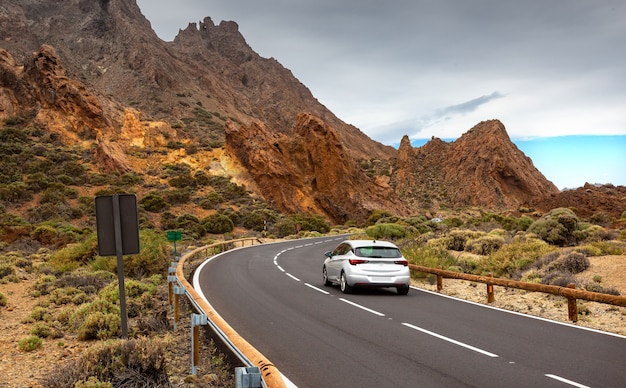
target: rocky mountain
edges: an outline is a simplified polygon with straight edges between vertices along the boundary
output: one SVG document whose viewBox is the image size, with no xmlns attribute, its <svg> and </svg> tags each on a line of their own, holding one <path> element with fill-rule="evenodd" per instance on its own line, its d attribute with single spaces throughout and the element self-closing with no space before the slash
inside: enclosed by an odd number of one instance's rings
<svg viewBox="0 0 626 388">
<path fill-rule="evenodd" d="M 262 58 L 248 45 L 233 21 L 216 24 L 208 17 L 181 30 L 172 43 L 159 40 L 134 0 L 71 0 L 60 2 L 37 0 L 5 0 L 0 7 L 0 120 L 21 117 L 52 133 L 65 144 L 74 144 L 93 154 L 95 162 L 89 167 L 101 171 L 133 171 L 144 174 L 155 166 L 133 156 L 139 151 L 180 148 L 179 159 L 195 169 L 215 173 L 215 161 L 202 161 L 210 156 L 197 157 L 193 162 L 185 156 L 185 146 L 208 153 L 222 148 L 218 169 L 282 212 L 291 213 L 321 214 L 336 223 L 365 219 L 372 210 L 385 209 L 400 216 L 437 208 L 475 206 L 505 212 L 558 194 L 558 190 L 509 139 L 503 124 L 496 120 L 481 122 L 452 144 L 434 138 L 423 147 L 413 148 L 406 136 L 397 150 L 371 140 L 356 127 L 344 123 L 318 101 L 291 73 L 273 58 Z M 172 162 L 173 154 L 164 151 L 163 164 Z"/>
<path fill-rule="evenodd" d="M 495 209 L 516 209 L 534 199 L 558 193 L 557 187 L 540 173 L 529 158 L 512 143 L 502 123 L 497 120 L 490 120 L 478 124 L 452 143 L 447 143 L 435 137 L 421 148 L 412 148 L 408 136 L 402 139 L 398 154 L 397 171 L 395 175 L 395 189 L 401 196 L 421 209 L 441 205 L 462 207 L 473 206 Z"/>
</svg>

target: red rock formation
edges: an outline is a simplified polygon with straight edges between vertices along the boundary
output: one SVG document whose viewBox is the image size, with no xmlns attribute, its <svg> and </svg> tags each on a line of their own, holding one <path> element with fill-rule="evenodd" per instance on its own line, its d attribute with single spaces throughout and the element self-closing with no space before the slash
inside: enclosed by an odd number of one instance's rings
<svg viewBox="0 0 626 388">
<path fill-rule="evenodd" d="M 387 209 L 399 215 L 407 215 L 406 208 L 388 187 L 367 176 L 350 155 L 340 140 L 335 130 L 313 115 L 303 113 L 298 116 L 293 136 L 289 137 L 285 135 L 272 132 L 261 123 L 238 127 L 231 123 L 227 126 L 225 147 L 228 153 L 237 158 L 249 171 L 266 200 L 281 210 L 288 213 L 322 214 L 335 222 L 343 223 L 351 218 L 362 222 L 374 209 Z"/>
<path fill-rule="evenodd" d="M 415 208 L 431 208 L 441 204 L 454 207 L 475 206 L 498 210 L 517 209 L 520 205 L 532 200 L 559 192 L 555 185 L 544 177 L 534 166 L 531 160 L 511 142 L 503 124 L 497 120 L 490 120 L 478 124 L 454 142 L 450 143 L 434 138 L 422 147 L 416 148 L 411 147 L 408 137 L 404 138 L 400 145 L 396 177 L 396 191 Z"/>
</svg>

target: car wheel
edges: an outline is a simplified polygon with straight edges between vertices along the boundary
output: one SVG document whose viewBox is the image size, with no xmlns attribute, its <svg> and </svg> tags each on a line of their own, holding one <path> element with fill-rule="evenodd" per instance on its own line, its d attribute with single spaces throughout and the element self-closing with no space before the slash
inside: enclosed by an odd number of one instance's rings
<svg viewBox="0 0 626 388">
<path fill-rule="evenodd" d="M 328 278 L 327 271 L 326 267 L 324 265 L 323 270 L 323 282 L 324 286 L 330 286 L 332 285 L 332 281 L 331 283 Z"/>
<path fill-rule="evenodd" d="M 347 282 L 347 280 L 344 272 L 342 272 L 341 275 L 340 283 L 340 287 L 341 291 L 345 294 L 349 294 L 352 293 L 353 289 Z"/>
<path fill-rule="evenodd" d="M 409 291 L 410 286 L 404 286 L 402 287 L 397 287 L 397 291 L 398 295 L 407 295 Z"/>
</svg>

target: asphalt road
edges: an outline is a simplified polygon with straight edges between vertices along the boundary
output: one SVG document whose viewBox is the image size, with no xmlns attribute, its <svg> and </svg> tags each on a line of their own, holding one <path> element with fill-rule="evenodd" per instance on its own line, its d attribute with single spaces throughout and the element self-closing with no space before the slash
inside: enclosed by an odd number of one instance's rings
<svg viewBox="0 0 626 388">
<path fill-rule="evenodd" d="M 197 273 L 195 286 L 222 317 L 242 336 L 262 353 L 297 387 L 621 387 L 626 387 L 626 338 L 525 316 L 466 302 L 413 288 L 406 297 L 397 295 L 394 289 L 368 290 L 349 295 L 343 295 L 337 287 L 323 287 L 321 269 L 325 251 L 334 249 L 342 237 L 326 237 L 257 246 L 227 252 L 206 263 Z"/>
</svg>

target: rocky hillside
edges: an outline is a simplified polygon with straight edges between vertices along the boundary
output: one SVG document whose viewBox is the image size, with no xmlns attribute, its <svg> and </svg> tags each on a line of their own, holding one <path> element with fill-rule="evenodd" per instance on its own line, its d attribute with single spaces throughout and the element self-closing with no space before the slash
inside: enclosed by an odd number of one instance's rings
<svg viewBox="0 0 626 388">
<path fill-rule="evenodd" d="M 552 203 L 567 204 L 567 200 L 547 202 L 541 199 L 559 197 L 559 192 L 510 141 L 503 124 L 496 120 L 480 123 L 452 144 L 435 138 L 422 147 L 413 148 L 405 136 L 398 151 L 370 139 L 357 128 L 343 122 L 321 104 L 291 73 L 273 58 L 261 58 L 246 42 L 234 21 L 216 24 L 208 17 L 181 30 L 172 43 L 159 40 L 134 0 L 87 1 L 73 0 L 52 3 L 40 0 L 5 0 L 0 9 L 0 120 L 25 122 L 50 133 L 62 144 L 80 147 L 92 157 L 82 159 L 90 170 L 153 173 L 155 165 L 186 162 L 194 172 L 215 173 L 230 177 L 277 210 L 287 213 L 320 214 L 330 221 L 364 220 L 373 209 L 385 209 L 400 216 L 443 208 L 474 206 L 501 211 L 516 211 L 520 206 L 541 208 Z M 204 160 L 215 150 L 221 150 L 220 160 Z M 204 156 L 185 158 L 189 150 Z M 151 162 L 136 156 L 150 154 Z M 170 150 L 179 149 L 177 161 Z"/>
<path fill-rule="evenodd" d="M 503 124 L 497 120 L 490 120 L 478 124 L 454 142 L 447 143 L 435 137 L 421 148 L 411 147 L 408 137 L 403 138 L 400 146 L 394 187 L 402 196 L 419 208 L 427 208 L 442 205 L 461 207 L 472 206 L 503 210 L 514 209 L 534 199 L 558 193 L 557 187 L 543 176 L 534 166 L 531 160 L 511 142 Z"/>
</svg>

